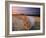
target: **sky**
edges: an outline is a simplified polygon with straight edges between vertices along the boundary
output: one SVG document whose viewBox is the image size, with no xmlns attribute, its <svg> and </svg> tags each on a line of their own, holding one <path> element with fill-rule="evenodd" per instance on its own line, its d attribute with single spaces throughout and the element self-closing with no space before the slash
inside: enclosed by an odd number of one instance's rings
<svg viewBox="0 0 46 38">
<path fill-rule="evenodd" d="M 40 8 L 36 8 L 28 7 L 12 7 L 12 13 L 21 14 L 27 14 L 36 15 L 40 15 Z"/>
</svg>

